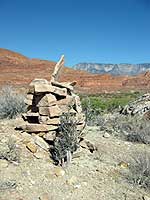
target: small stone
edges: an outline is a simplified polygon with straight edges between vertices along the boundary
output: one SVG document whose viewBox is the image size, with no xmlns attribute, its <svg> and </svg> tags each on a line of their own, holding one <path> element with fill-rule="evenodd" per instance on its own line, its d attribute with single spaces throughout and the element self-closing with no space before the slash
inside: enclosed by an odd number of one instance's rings
<svg viewBox="0 0 150 200">
<path fill-rule="evenodd" d="M 87 140 L 83 140 L 80 142 L 80 146 L 83 148 L 88 149 L 92 154 L 96 149 L 97 151 L 97 147 L 89 141 Z"/>
<path fill-rule="evenodd" d="M 63 176 L 65 175 L 65 171 L 60 167 L 56 167 L 54 170 L 54 174 L 58 177 Z"/>
<path fill-rule="evenodd" d="M 47 151 L 49 150 L 49 146 L 47 142 L 45 141 L 43 141 L 45 140 L 37 135 L 35 135 L 35 142 L 38 146 Z"/>
<path fill-rule="evenodd" d="M 46 134 L 42 137 L 46 140 L 49 141 L 54 141 L 54 140 L 56 137 L 56 132 L 55 131 L 51 131 L 47 133 L 44 133 Z"/>
<path fill-rule="evenodd" d="M 150 196 L 149 198 L 147 195 L 145 195 L 141 198 L 144 200 L 150 200 Z"/>
<path fill-rule="evenodd" d="M 42 137 L 47 133 L 43 132 L 41 132 L 37 134 L 38 136 Z"/>
<path fill-rule="evenodd" d="M 7 168 L 8 166 L 8 161 L 6 160 L 0 159 L 0 169 Z"/>
<path fill-rule="evenodd" d="M 76 176 L 72 176 L 71 178 L 66 181 L 68 185 L 73 185 L 77 184 L 77 177 Z"/>
<path fill-rule="evenodd" d="M 109 138 L 110 136 L 110 134 L 106 132 L 103 134 L 104 139 L 105 138 Z"/>
<path fill-rule="evenodd" d="M 43 193 L 39 198 L 39 200 L 50 200 L 50 198 L 48 194 L 49 193 Z"/>
<path fill-rule="evenodd" d="M 72 158 L 78 158 L 84 154 L 82 148 L 81 147 L 77 149 L 78 150 L 74 152 Z"/>
<path fill-rule="evenodd" d="M 83 187 L 84 186 L 87 186 L 89 184 L 86 182 L 82 182 Z"/>
<path fill-rule="evenodd" d="M 122 168 L 128 168 L 129 164 L 123 161 L 121 161 L 118 165 Z"/>
<path fill-rule="evenodd" d="M 30 142 L 26 144 L 26 147 L 33 153 L 35 153 L 37 150 L 37 146 L 32 142 Z"/>
<path fill-rule="evenodd" d="M 42 159 L 44 156 L 42 152 L 41 151 L 37 151 L 39 152 L 34 153 L 34 156 L 38 159 Z"/>
<path fill-rule="evenodd" d="M 88 148 L 87 144 L 85 140 L 83 140 L 80 142 L 80 146 L 83 148 L 89 149 Z"/>
<path fill-rule="evenodd" d="M 75 190 L 76 189 L 78 189 L 82 186 L 79 184 L 78 184 L 74 185 Z"/>
</svg>

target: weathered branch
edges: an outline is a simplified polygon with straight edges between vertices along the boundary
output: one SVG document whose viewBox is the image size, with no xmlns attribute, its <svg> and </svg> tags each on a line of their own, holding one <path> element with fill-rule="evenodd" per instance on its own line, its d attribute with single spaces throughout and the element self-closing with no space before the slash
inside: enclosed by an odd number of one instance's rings
<svg viewBox="0 0 150 200">
<path fill-rule="evenodd" d="M 51 78 L 51 82 L 56 81 L 57 81 L 61 70 L 64 65 L 64 55 L 62 55 L 60 59 L 55 66 L 54 71 Z"/>
</svg>

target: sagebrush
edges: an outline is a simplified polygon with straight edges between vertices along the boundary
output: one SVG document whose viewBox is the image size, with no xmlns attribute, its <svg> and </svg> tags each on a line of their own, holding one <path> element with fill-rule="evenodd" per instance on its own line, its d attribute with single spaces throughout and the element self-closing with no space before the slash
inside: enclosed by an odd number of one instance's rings
<svg viewBox="0 0 150 200">
<path fill-rule="evenodd" d="M 0 159 L 4 159 L 10 162 L 19 162 L 20 160 L 20 150 L 17 148 L 15 140 L 11 138 L 10 137 L 6 143 L 0 143 Z"/>
<path fill-rule="evenodd" d="M 13 87 L 9 86 L 6 86 L 2 88 L 0 92 L 0 119 L 9 118 L 9 119 L 14 118 L 19 114 L 25 112 L 26 108 L 26 106 L 24 102 L 25 97 L 23 95 L 19 94 L 17 94 Z"/>
<path fill-rule="evenodd" d="M 133 155 L 129 166 L 129 171 L 126 175 L 127 180 L 131 183 L 138 186 L 146 189 L 150 189 L 150 153 L 146 151 L 142 151 L 144 152 L 133 153 L 135 154 Z"/>
</svg>

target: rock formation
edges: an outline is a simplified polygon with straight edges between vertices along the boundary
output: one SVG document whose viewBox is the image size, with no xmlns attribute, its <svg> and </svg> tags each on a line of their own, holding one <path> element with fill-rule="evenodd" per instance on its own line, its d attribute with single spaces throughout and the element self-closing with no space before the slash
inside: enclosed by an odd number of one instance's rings
<svg viewBox="0 0 150 200">
<path fill-rule="evenodd" d="M 58 137 L 59 133 L 59 129 L 61 125 L 61 117 L 65 114 L 71 114 L 76 122 L 76 128 L 78 132 L 82 132 L 85 125 L 85 117 L 83 113 L 82 114 L 82 109 L 80 99 L 73 91 L 73 87 L 75 84 L 75 82 L 58 82 L 57 79 L 60 73 L 61 68 L 63 67 L 64 61 L 64 56 L 62 56 L 60 60 L 56 65 L 50 82 L 45 79 L 36 79 L 31 82 L 29 86 L 29 89 L 27 94 L 26 103 L 28 107 L 27 110 L 28 110 L 26 114 L 23 114 L 23 118 L 26 122 L 24 130 L 28 133 L 33 133 L 43 138 L 49 144 L 53 144 L 54 140 Z"/>
<path fill-rule="evenodd" d="M 127 105 L 121 110 L 121 114 L 130 115 L 144 115 L 148 112 L 150 111 L 150 94 L 148 93 L 143 95 L 133 102 L 132 102 Z"/>
</svg>

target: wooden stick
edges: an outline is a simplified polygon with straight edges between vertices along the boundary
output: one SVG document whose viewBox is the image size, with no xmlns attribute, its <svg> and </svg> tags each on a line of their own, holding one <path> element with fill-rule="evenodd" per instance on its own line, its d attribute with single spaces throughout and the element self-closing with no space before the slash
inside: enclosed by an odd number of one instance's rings
<svg viewBox="0 0 150 200">
<path fill-rule="evenodd" d="M 54 71 L 51 78 L 52 83 L 53 81 L 57 81 L 58 77 L 59 77 L 60 71 L 64 65 L 64 55 L 62 55 L 60 59 L 55 66 Z"/>
</svg>

